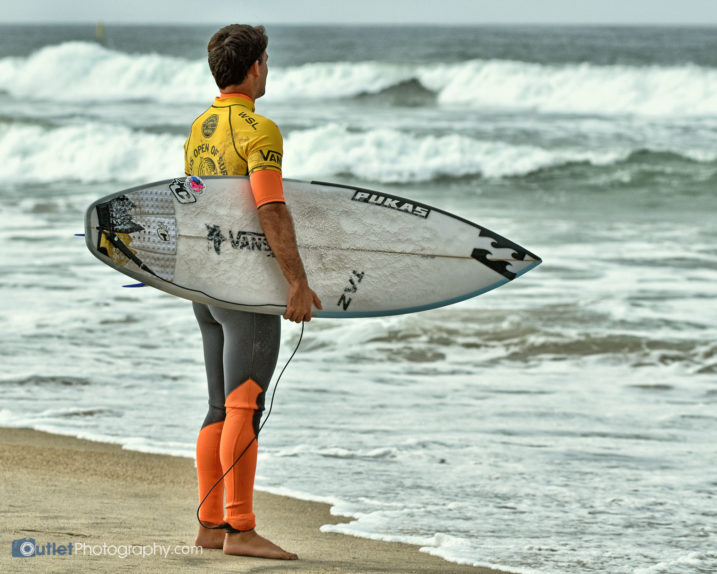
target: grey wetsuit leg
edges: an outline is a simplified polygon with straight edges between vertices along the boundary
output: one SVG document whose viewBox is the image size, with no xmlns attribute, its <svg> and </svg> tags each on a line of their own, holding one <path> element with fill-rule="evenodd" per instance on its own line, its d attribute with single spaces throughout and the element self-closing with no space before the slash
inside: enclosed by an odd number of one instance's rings
<svg viewBox="0 0 717 574">
<path fill-rule="evenodd" d="M 278 357 L 280 342 L 281 318 L 277 315 L 266 315 L 226 309 L 194 303 L 194 311 L 202 334 L 209 395 L 209 410 L 203 426 L 225 419 L 225 397 L 249 379 L 254 380 L 263 390 L 257 401 L 258 408 L 254 420 L 254 427 L 256 432 L 264 405 L 264 397 L 274 371 Z"/>
</svg>

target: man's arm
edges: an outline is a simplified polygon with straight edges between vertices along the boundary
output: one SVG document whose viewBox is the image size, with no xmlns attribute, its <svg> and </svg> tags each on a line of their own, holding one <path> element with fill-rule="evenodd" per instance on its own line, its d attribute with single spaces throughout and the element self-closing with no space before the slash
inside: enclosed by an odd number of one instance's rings
<svg viewBox="0 0 717 574">
<path fill-rule="evenodd" d="M 292 219 L 284 203 L 270 203 L 259 207 L 258 212 L 259 220 L 268 242 L 290 287 L 287 302 L 287 308 L 284 318 L 298 323 L 311 320 L 312 303 L 318 309 L 322 309 L 321 302 L 315 292 L 310 289 L 305 271 L 298 251 Z"/>
</svg>

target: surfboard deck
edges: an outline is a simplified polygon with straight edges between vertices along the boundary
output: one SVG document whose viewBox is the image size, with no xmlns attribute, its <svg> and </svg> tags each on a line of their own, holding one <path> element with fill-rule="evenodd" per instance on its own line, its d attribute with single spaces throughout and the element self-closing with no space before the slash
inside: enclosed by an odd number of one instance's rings
<svg viewBox="0 0 717 574">
<path fill-rule="evenodd" d="M 538 265 L 541 259 L 521 246 L 481 226 L 444 211 L 412 200 L 373 190 L 322 182 L 306 182 L 284 179 L 285 198 L 294 223 L 298 247 L 312 288 L 322 301 L 324 311 L 315 311 L 313 316 L 340 318 L 380 316 L 416 312 L 448 305 L 485 293 L 518 277 Z M 271 314 L 283 314 L 289 287 L 261 229 L 248 177 L 200 177 L 192 176 L 160 181 L 124 190 L 99 199 L 88 208 L 85 220 L 86 245 L 92 254 L 105 264 L 141 282 L 182 298 L 222 307 Z"/>
</svg>

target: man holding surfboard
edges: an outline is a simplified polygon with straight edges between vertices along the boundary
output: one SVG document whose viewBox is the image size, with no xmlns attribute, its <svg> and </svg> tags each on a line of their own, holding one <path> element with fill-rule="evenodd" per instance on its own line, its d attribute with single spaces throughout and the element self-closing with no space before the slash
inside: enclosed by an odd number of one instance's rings
<svg viewBox="0 0 717 574">
<path fill-rule="evenodd" d="M 278 316 L 243 312 L 194 303 L 194 309 L 202 334 L 209 391 L 209 410 L 197 440 L 197 462 L 200 502 L 200 525 L 196 544 L 208 548 L 221 548 L 228 554 L 284 559 L 298 558 L 256 533 L 253 509 L 253 488 L 257 456 L 256 436 L 264 404 L 264 396 L 275 368 L 280 342 L 280 320 Z M 266 48 L 269 41 L 262 26 L 230 25 L 219 30 L 208 43 L 208 62 L 221 94 L 211 106 L 195 120 L 185 146 L 185 174 L 201 176 L 216 175 L 249 176 L 262 229 L 289 286 L 285 318 L 298 323 L 311 320 L 312 306 L 321 309 L 321 302 L 309 285 L 297 247 L 293 224 L 284 200 L 281 172 L 283 141 L 278 127 L 270 120 L 254 112 L 254 101 L 264 94 L 268 70 Z"/>
</svg>

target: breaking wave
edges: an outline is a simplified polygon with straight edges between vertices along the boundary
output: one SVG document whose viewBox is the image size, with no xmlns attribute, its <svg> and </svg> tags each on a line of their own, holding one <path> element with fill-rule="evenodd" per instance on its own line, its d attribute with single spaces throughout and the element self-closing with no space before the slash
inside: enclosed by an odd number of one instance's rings
<svg viewBox="0 0 717 574">
<path fill-rule="evenodd" d="M 396 183 L 426 182 L 451 177 L 479 176 L 492 179 L 524 176 L 546 169 L 579 163 L 596 166 L 609 166 L 629 160 L 643 161 L 646 155 L 665 151 L 630 147 L 598 149 L 570 147 L 550 149 L 526 144 L 514 144 L 493 140 L 485 140 L 458 134 L 440 135 L 416 134 L 390 129 L 356 132 L 336 123 L 316 128 L 290 132 L 285 137 L 284 177 L 307 179 L 346 175 L 373 182 Z M 39 183 L 60 180 L 79 181 L 85 183 L 109 181 L 132 183 L 175 177 L 183 173 L 183 136 L 137 130 L 125 126 L 96 123 L 49 126 L 0 122 L 0 147 L 6 151 L 3 173 L 15 183 Z M 714 162 L 717 155 L 673 150 L 673 157 L 695 162 Z"/>
<path fill-rule="evenodd" d="M 717 69 L 690 64 L 666 66 L 597 65 L 585 63 L 550 65 L 508 60 L 471 60 L 442 64 L 403 64 L 376 62 L 347 62 L 309 63 L 288 68 L 274 67 L 269 77 L 266 101 L 318 100 L 355 98 L 370 94 L 387 94 L 392 104 L 400 104 L 402 99 L 394 97 L 396 88 L 411 102 L 411 90 L 415 91 L 420 102 L 433 105 L 515 110 L 536 113 L 697 117 L 717 116 Z M 86 42 L 69 42 L 40 49 L 26 58 L 0 58 L 0 90 L 13 96 L 30 98 L 47 97 L 62 101 L 148 100 L 162 102 L 204 103 L 215 95 L 216 88 L 204 60 L 192 60 L 156 54 L 127 54 Z M 435 98 L 424 98 L 427 91 Z"/>
</svg>

